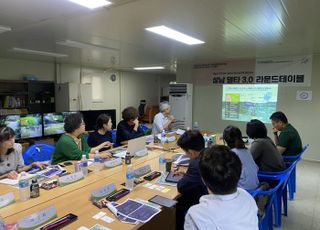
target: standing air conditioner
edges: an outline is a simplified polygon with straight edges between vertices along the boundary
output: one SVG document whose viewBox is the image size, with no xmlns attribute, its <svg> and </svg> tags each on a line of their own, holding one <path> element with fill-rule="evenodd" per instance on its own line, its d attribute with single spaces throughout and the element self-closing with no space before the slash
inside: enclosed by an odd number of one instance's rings
<svg viewBox="0 0 320 230">
<path fill-rule="evenodd" d="M 178 128 L 185 129 L 189 127 L 191 128 L 192 126 L 192 114 L 193 92 L 193 85 L 188 83 L 175 83 L 169 85 L 169 101 L 171 105 L 172 109 L 172 110 L 171 114 L 174 116 L 175 120 L 174 124 L 174 128 Z"/>
</svg>

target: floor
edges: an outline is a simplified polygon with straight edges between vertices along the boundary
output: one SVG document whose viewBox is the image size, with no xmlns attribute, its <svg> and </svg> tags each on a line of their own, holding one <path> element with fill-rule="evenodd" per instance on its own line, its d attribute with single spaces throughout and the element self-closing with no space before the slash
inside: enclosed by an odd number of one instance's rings
<svg viewBox="0 0 320 230">
<path fill-rule="evenodd" d="M 288 201 L 288 216 L 282 218 L 282 225 L 281 230 L 320 230 L 320 162 L 300 161 L 297 167 L 297 190 L 294 201 Z"/>
</svg>

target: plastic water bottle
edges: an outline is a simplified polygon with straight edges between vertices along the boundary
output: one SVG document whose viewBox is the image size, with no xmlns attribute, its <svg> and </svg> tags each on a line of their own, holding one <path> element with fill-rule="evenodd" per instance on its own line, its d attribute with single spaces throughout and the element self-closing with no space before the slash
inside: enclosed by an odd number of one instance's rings
<svg viewBox="0 0 320 230">
<path fill-rule="evenodd" d="M 95 151 L 94 160 L 93 166 L 94 168 L 94 172 L 96 172 L 96 173 L 100 171 L 100 156 L 99 151 Z"/>
<path fill-rule="evenodd" d="M 82 155 L 82 157 L 80 165 L 82 171 L 85 178 L 88 174 L 88 162 L 86 156 L 87 155 Z"/>
<path fill-rule="evenodd" d="M 161 143 L 165 143 L 166 141 L 166 134 L 164 129 L 161 134 Z"/>
<path fill-rule="evenodd" d="M 205 148 L 209 147 L 208 146 L 208 143 L 209 139 L 206 133 L 203 135 L 203 136 L 205 144 Z"/>
<path fill-rule="evenodd" d="M 19 185 L 19 193 L 20 199 L 21 201 L 25 201 L 29 199 L 30 197 L 30 189 L 29 180 L 28 182 L 27 176 L 25 172 L 23 172 L 20 174 Z"/>
<path fill-rule="evenodd" d="M 134 186 L 134 176 L 132 166 L 131 164 L 127 166 L 126 176 L 126 180 L 125 185 L 126 189 L 133 190 Z"/>
<path fill-rule="evenodd" d="M 164 153 L 161 153 L 159 157 L 159 171 L 162 173 L 164 173 L 166 169 L 166 161 Z"/>
</svg>

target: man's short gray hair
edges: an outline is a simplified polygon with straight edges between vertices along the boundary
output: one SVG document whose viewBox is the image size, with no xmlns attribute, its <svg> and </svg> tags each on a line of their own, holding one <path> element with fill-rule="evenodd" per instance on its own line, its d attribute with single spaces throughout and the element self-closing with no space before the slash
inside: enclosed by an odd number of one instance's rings
<svg viewBox="0 0 320 230">
<path fill-rule="evenodd" d="M 159 108 L 160 112 L 164 112 L 166 109 L 170 107 L 170 105 L 168 101 L 164 101 L 159 104 Z"/>
</svg>

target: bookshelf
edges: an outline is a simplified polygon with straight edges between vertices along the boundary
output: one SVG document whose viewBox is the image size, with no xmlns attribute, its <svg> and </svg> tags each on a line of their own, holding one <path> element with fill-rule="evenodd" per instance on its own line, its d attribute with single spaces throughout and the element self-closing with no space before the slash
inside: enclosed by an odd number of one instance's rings
<svg viewBox="0 0 320 230">
<path fill-rule="evenodd" d="M 55 110 L 54 82 L 40 81 L 20 81 L 0 80 L 0 115 L 17 114 L 37 113 L 42 112 L 54 112 Z"/>
</svg>

